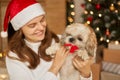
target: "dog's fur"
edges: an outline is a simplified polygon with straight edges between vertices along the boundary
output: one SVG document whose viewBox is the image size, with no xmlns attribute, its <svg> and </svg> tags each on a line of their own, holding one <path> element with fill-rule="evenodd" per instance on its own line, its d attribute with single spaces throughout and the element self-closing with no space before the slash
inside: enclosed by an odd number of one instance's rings
<svg viewBox="0 0 120 80">
<path fill-rule="evenodd" d="M 81 59 L 85 60 L 89 59 L 89 56 L 95 56 L 96 52 L 97 45 L 96 36 L 92 28 L 83 24 L 78 23 L 74 23 L 72 24 L 67 26 L 64 33 L 63 34 L 60 40 L 60 43 L 57 43 L 53 45 L 46 50 L 46 54 L 49 55 L 51 55 L 53 58 L 55 53 L 56 53 L 56 49 L 57 51 L 60 47 L 60 45 L 63 45 L 67 43 L 68 45 L 68 43 L 76 45 L 79 48 L 73 53 L 75 54 L 69 54 L 67 58 L 60 71 L 60 74 L 61 80 L 80 80 L 80 74 L 74 67 L 72 63 L 72 58 L 76 55 L 77 55 L 81 57 Z M 67 49 L 70 49 L 70 47 L 67 47 Z"/>
</svg>

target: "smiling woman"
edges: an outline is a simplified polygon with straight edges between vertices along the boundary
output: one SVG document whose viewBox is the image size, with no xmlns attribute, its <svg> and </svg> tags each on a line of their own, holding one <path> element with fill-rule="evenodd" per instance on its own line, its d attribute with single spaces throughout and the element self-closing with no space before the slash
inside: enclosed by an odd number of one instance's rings
<svg viewBox="0 0 120 80">
<path fill-rule="evenodd" d="M 46 16 L 45 12 L 40 4 L 35 0 L 11 0 L 7 8 L 4 20 L 4 27 L 2 33 L 1 31 L 1 36 L 5 38 L 6 36 L 7 38 L 7 31 L 8 27 L 12 26 L 15 31 L 15 32 L 11 38 L 8 46 L 9 48 L 5 59 L 8 72 L 11 80 L 49 80 L 47 79 L 57 80 L 59 79 L 58 74 L 61 67 L 64 61 L 67 56 L 68 51 L 63 47 L 61 47 L 60 51 L 59 49 L 56 56 L 57 58 L 53 60 L 50 56 L 46 55 L 45 52 L 46 48 L 50 46 L 52 43 L 56 42 L 60 41 L 59 40 L 58 36 L 48 29 L 48 27 L 46 21 Z M 58 60 L 62 58 L 63 60 L 60 61 Z M 65 55 L 61 55 L 61 53 L 63 54 Z M 12 25 L 8 24 L 11 23 Z M 21 73 L 23 74 L 18 74 Z M 32 73 L 31 71 L 32 69 Z"/>
<path fill-rule="evenodd" d="M 41 4 L 47 13 L 46 15 L 47 21 L 47 25 L 49 25 L 49 28 L 54 32 L 58 34 L 61 34 L 63 31 L 65 27 L 66 23 L 66 5 L 65 0 L 51 0 L 53 1 L 47 0 L 37 0 L 40 4 L 41 2 Z M 4 30 L 3 29 L 2 27 L 3 25 L 4 17 L 6 9 L 7 6 L 10 1 L 11 0 L 0 0 L 0 31 Z M 0 37 L 0 53 L 2 50 L 3 52 L 5 48 L 6 50 L 6 46 L 4 45 L 7 45 L 7 41 L 4 40 L 2 41 L 3 38 Z M 13 35 L 14 31 L 12 32 L 11 28 L 10 26 L 10 31 L 8 28 L 9 32 L 8 30 L 8 36 L 9 38 Z M 57 23 L 60 22 L 62 23 Z M 58 24 L 55 24 L 56 23 Z"/>
</svg>

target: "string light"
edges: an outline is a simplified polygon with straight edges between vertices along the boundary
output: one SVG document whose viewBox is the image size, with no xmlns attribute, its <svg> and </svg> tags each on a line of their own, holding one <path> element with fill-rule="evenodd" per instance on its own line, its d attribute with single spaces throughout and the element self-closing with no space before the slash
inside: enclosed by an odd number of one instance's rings
<svg viewBox="0 0 120 80">
<path fill-rule="evenodd" d="M 75 12 L 71 12 L 71 15 L 74 16 L 75 14 Z"/>
<path fill-rule="evenodd" d="M 115 41 L 115 44 L 118 45 L 119 45 L 119 41 Z"/>
<path fill-rule="evenodd" d="M 75 5 L 74 4 L 74 0 L 69 0 L 71 1 L 67 1 L 67 24 L 65 25 L 68 25 L 74 22 L 75 11 L 74 10 Z"/>
<path fill-rule="evenodd" d="M 88 14 L 88 11 L 85 10 L 84 13 L 87 14 Z"/>
<path fill-rule="evenodd" d="M 90 14 L 93 15 L 94 14 L 93 11 L 90 11 Z"/>
<path fill-rule="evenodd" d="M 96 31 L 99 31 L 100 30 L 98 26 L 96 29 Z"/>
<path fill-rule="evenodd" d="M 68 18 L 69 22 L 73 22 L 73 18 L 69 17 Z"/>
<path fill-rule="evenodd" d="M 101 36 L 100 41 L 103 41 L 105 39 L 102 37 Z"/>
<path fill-rule="evenodd" d="M 117 4 L 120 6 L 120 2 L 119 0 Z"/>
<path fill-rule="evenodd" d="M 111 40 L 107 39 L 106 42 L 109 43 L 110 41 Z"/>
<path fill-rule="evenodd" d="M 88 0 L 90 2 L 93 0 Z"/>
<path fill-rule="evenodd" d="M 7 76 L 6 74 L 1 74 L 0 76 L 0 80 L 1 80 L 2 77 L 2 80 L 6 80 Z"/>
<path fill-rule="evenodd" d="M 0 54 L 0 58 L 4 57 L 3 56 L 1 52 Z"/>
<path fill-rule="evenodd" d="M 90 21 L 87 21 L 87 24 L 90 24 Z"/>
<path fill-rule="evenodd" d="M 102 14 L 98 14 L 99 17 L 102 17 Z"/>
<path fill-rule="evenodd" d="M 69 6 L 72 8 L 76 7 L 72 4 Z"/>
<path fill-rule="evenodd" d="M 115 13 L 118 13 L 118 10 L 115 10 Z"/>
</svg>

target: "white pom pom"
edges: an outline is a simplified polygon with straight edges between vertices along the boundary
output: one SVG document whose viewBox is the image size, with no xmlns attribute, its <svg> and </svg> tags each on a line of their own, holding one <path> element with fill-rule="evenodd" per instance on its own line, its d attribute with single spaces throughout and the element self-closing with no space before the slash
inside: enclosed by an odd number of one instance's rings
<svg viewBox="0 0 120 80">
<path fill-rule="evenodd" d="M 2 38 L 6 38 L 8 35 L 7 30 L 6 32 L 2 31 L 1 32 L 1 36 Z"/>
</svg>

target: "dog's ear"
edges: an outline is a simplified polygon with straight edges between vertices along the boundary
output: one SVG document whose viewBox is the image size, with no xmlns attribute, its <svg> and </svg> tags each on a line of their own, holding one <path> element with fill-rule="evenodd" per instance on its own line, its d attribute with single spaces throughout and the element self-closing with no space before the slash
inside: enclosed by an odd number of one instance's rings
<svg viewBox="0 0 120 80">
<path fill-rule="evenodd" d="M 89 55 L 91 56 L 95 56 L 97 47 L 97 43 L 96 36 L 92 28 L 89 27 L 91 32 L 88 37 L 88 39 L 86 43 L 86 48 L 88 52 Z"/>
</svg>

